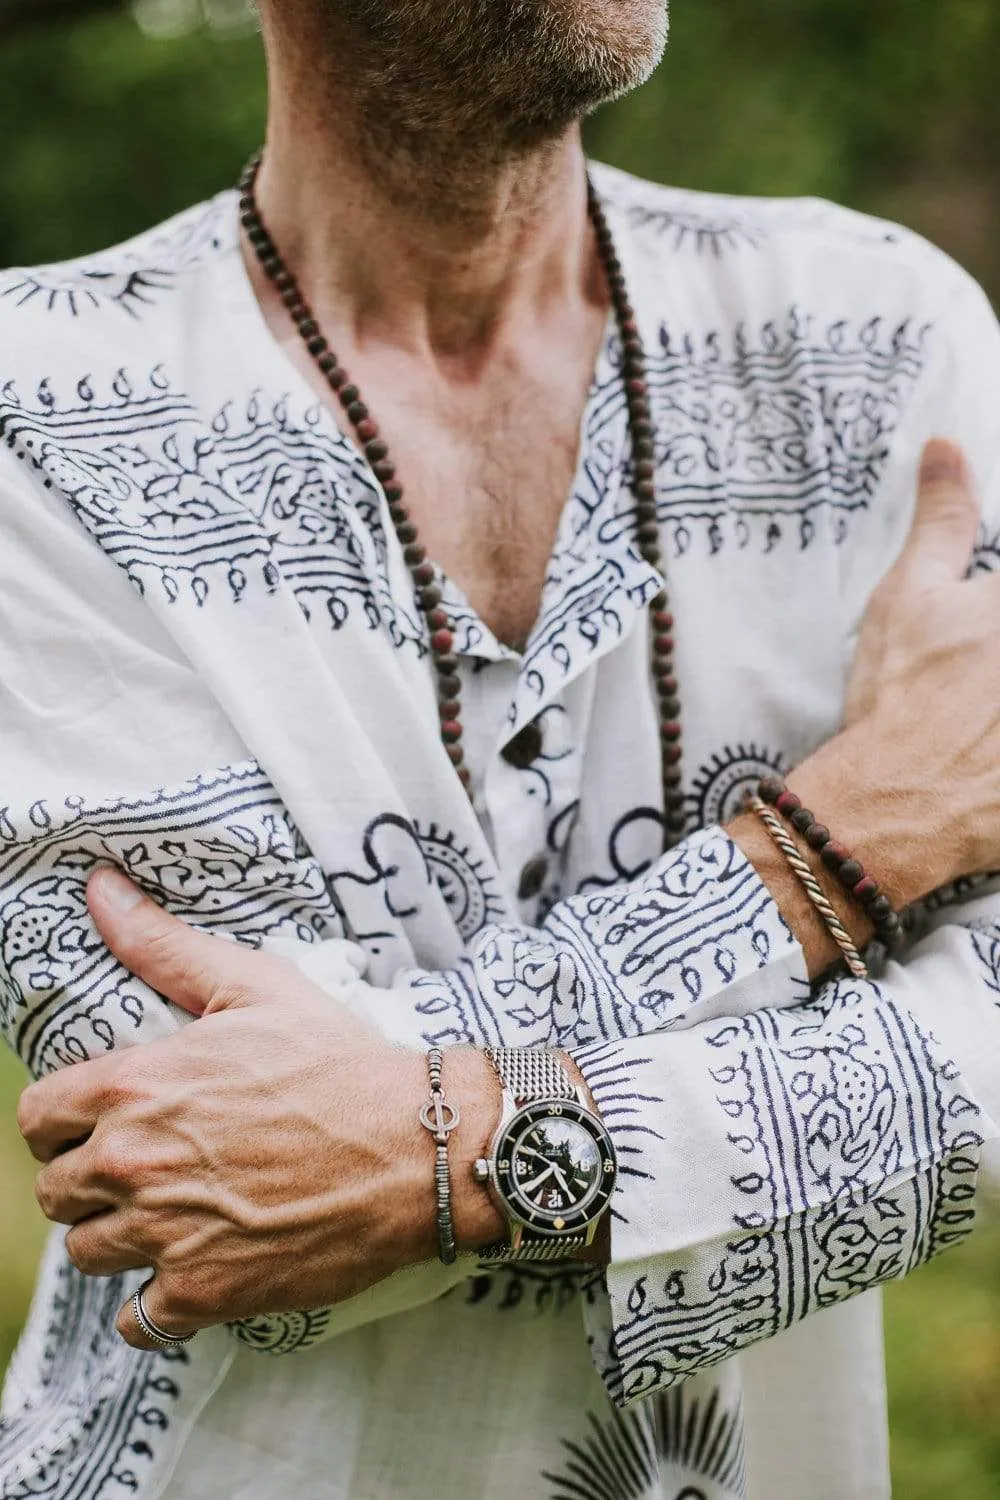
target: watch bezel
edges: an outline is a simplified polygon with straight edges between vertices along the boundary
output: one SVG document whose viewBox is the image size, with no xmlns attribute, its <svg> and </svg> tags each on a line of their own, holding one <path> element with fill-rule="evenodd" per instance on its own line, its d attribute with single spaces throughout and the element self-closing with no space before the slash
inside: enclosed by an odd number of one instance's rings
<svg viewBox="0 0 1000 1500">
<path fill-rule="evenodd" d="M 617 1175 L 617 1157 L 609 1132 L 599 1117 L 583 1105 L 573 1100 L 533 1100 L 519 1107 L 501 1127 L 494 1143 L 491 1166 L 492 1184 L 509 1218 L 535 1234 L 556 1240 L 585 1232 L 601 1218 L 609 1205 Z M 603 1169 L 598 1183 L 590 1198 L 579 1208 L 551 1213 L 531 1207 L 517 1197 L 513 1168 L 514 1153 L 526 1130 L 552 1118 L 570 1119 L 583 1128 L 598 1145 Z M 560 1220 L 558 1228 L 553 1219 Z"/>
</svg>

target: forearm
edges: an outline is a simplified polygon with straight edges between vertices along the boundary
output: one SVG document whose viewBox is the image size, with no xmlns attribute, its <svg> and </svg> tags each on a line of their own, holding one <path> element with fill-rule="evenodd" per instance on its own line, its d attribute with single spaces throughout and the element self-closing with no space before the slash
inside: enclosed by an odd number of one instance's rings
<svg viewBox="0 0 1000 1500">
<path fill-rule="evenodd" d="M 667 1077 L 680 1032 L 757 1013 L 777 1028 L 781 1011 L 808 1000 L 809 986 L 837 959 L 837 951 L 762 824 L 752 815 L 737 818 L 726 830 L 708 830 L 693 836 L 629 886 L 579 896 L 556 907 L 543 929 L 488 928 L 474 940 L 469 955 L 451 972 L 402 974 L 391 992 L 354 985 L 349 999 L 392 1038 L 418 1048 L 433 1042 L 449 1046 L 446 1070 L 449 1094 L 463 1111 L 463 1126 L 452 1138 L 452 1175 L 459 1246 L 468 1251 L 500 1237 L 503 1227 L 487 1195 L 472 1179 L 471 1164 L 484 1150 L 499 1114 L 494 1081 L 480 1049 L 491 1044 L 555 1046 L 578 1058 L 587 1047 L 653 1037 Z M 940 867 L 927 860 L 927 845 L 912 832 L 913 798 L 889 799 L 870 777 L 867 791 L 860 773 L 861 737 L 844 734 L 793 774 L 788 783 L 828 821 L 900 904 L 921 895 Z M 871 937 L 866 921 L 823 871 L 826 888 L 860 947 Z M 707 1141 L 699 1157 L 701 1171 L 714 1178 L 716 1162 Z M 595 1259 L 608 1260 L 607 1238 L 595 1247 Z M 313 966 L 323 958 L 315 947 L 303 955 Z M 430 1196 L 413 1211 L 430 1215 Z M 633 1142 L 623 1148 L 626 1178 Z M 609 1102 L 595 1087 L 600 1109 Z"/>
<path fill-rule="evenodd" d="M 891 762 L 878 753 L 878 742 L 864 723 L 840 733 L 786 777 L 787 785 L 877 881 L 896 910 L 918 902 L 965 871 L 968 852 L 952 837 L 948 810 L 915 759 L 908 764 L 905 744 Z M 840 960 L 840 950 L 760 818 L 749 812 L 730 821 L 726 830 L 760 875 L 801 948 L 808 976 L 815 981 Z M 794 839 L 857 948 L 863 949 L 873 936 L 873 926 L 860 904 L 853 901 L 802 838 Z"/>
</svg>

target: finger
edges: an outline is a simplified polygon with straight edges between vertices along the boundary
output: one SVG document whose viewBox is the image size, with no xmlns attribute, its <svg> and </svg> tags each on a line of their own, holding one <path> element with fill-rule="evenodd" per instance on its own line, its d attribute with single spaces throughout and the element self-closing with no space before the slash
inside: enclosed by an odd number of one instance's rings
<svg viewBox="0 0 1000 1500">
<path fill-rule="evenodd" d="M 160 1278 L 155 1278 L 147 1283 L 142 1293 L 143 1307 L 148 1318 L 154 1322 L 157 1328 L 170 1337 L 182 1338 L 196 1329 L 194 1324 L 185 1325 L 178 1320 L 176 1310 L 164 1294 Z M 121 1308 L 116 1319 L 116 1328 L 121 1337 L 132 1347 L 143 1350 L 157 1350 L 163 1347 L 147 1336 L 136 1318 L 131 1297 Z"/>
<path fill-rule="evenodd" d="M 262 992 L 262 972 L 270 959 L 242 946 L 197 931 L 150 900 L 116 868 L 102 865 L 90 878 L 87 889 L 88 905 L 97 929 L 113 954 L 130 970 L 160 993 L 195 1015 L 240 1003 Z"/>
<path fill-rule="evenodd" d="M 972 473 L 961 449 L 949 441 L 935 438 L 925 446 L 921 460 L 917 503 L 911 531 L 895 571 L 923 583 L 943 582 L 965 578 L 980 522 L 980 508 Z"/>
<path fill-rule="evenodd" d="M 146 1268 L 149 1263 L 149 1252 L 141 1246 L 133 1219 L 122 1209 L 112 1209 L 83 1220 L 70 1229 L 65 1238 L 66 1252 L 73 1265 L 84 1274 L 97 1277 Z"/>
<path fill-rule="evenodd" d="M 94 1153 L 88 1144 L 58 1156 L 38 1173 L 35 1185 L 35 1195 L 42 1213 L 52 1222 L 70 1225 L 113 1206 L 117 1201 L 109 1183 L 97 1181 L 93 1159 Z"/>
<path fill-rule="evenodd" d="M 17 1113 L 18 1128 L 36 1159 L 47 1162 L 90 1135 L 106 1106 L 112 1078 L 119 1066 L 118 1059 L 110 1056 L 77 1064 L 30 1084 L 20 1095 Z"/>
</svg>

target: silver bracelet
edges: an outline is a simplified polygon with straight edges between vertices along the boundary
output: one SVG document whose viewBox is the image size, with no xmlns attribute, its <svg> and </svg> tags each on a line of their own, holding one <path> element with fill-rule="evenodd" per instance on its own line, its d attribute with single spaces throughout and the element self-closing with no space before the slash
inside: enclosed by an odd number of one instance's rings
<svg viewBox="0 0 1000 1500">
<path fill-rule="evenodd" d="M 436 1147 L 435 1171 L 434 1175 L 437 1203 L 436 1219 L 439 1243 L 439 1257 L 445 1265 L 452 1265 L 457 1257 L 457 1251 L 452 1208 L 448 1150 L 449 1135 L 460 1123 L 459 1108 L 448 1103 L 443 1092 L 442 1079 L 443 1053 L 439 1047 L 429 1049 L 427 1060 L 432 1098 L 420 1109 L 420 1122 L 433 1136 Z"/>
<path fill-rule="evenodd" d="M 750 795 L 747 799 L 748 808 L 757 814 L 798 880 L 807 897 L 839 949 L 852 976 L 858 979 L 868 979 L 868 969 L 863 957 L 826 896 L 808 863 L 785 828 L 780 816 L 758 796 Z"/>
</svg>

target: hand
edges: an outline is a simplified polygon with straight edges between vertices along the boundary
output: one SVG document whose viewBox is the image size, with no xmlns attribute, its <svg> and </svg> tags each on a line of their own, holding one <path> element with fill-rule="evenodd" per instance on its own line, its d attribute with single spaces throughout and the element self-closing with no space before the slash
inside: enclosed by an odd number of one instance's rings
<svg viewBox="0 0 1000 1500">
<path fill-rule="evenodd" d="M 1000 868 L 1000 574 L 966 578 L 980 517 L 973 480 L 961 452 L 948 442 L 934 441 L 925 450 L 914 524 L 901 556 L 875 592 L 865 617 L 847 695 L 846 729 L 794 773 L 788 784 L 853 848 L 901 906 L 959 877 Z"/>
<path fill-rule="evenodd" d="M 176 1334 L 254 1315 L 326 1305 L 355 1294 L 402 1267 L 435 1256 L 433 1140 L 417 1121 L 429 1089 L 423 1055 L 394 1047 L 284 961 L 195 931 L 157 907 L 116 871 L 103 868 L 89 881 L 88 902 L 98 929 L 118 959 L 162 994 L 202 1018 L 173 1037 L 72 1067 L 30 1086 L 22 1095 L 18 1123 L 34 1155 L 46 1164 L 38 1176 L 37 1197 L 47 1217 L 71 1227 L 66 1251 L 79 1270 L 95 1276 L 151 1267 L 156 1279 L 143 1298 L 152 1320 Z M 447 1094 L 462 1107 L 462 1125 L 452 1138 L 457 1233 L 470 1248 L 500 1237 L 503 1227 L 487 1196 L 461 1168 L 463 1137 L 468 1164 L 482 1151 L 498 1116 L 498 1090 L 486 1058 L 472 1049 L 455 1049 L 448 1058 Z M 127 1303 L 117 1319 L 120 1334 L 136 1347 L 149 1347 Z"/>
<path fill-rule="evenodd" d="M 864 619 L 848 688 L 844 729 L 788 776 L 788 785 L 860 860 L 899 909 L 961 876 L 1000 868 L 1000 573 L 969 580 L 966 576 L 980 518 L 973 481 L 961 452 L 951 444 L 935 440 L 924 451 L 913 527 L 899 559 L 874 593 Z M 840 952 L 757 818 L 749 813 L 735 818 L 728 829 L 768 886 L 801 945 L 810 977 L 822 975 Z M 812 864 L 840 918 L 860 948 L 873 936 L 867 915 L 847 897 L 817 859 Z"/>
</svg>

